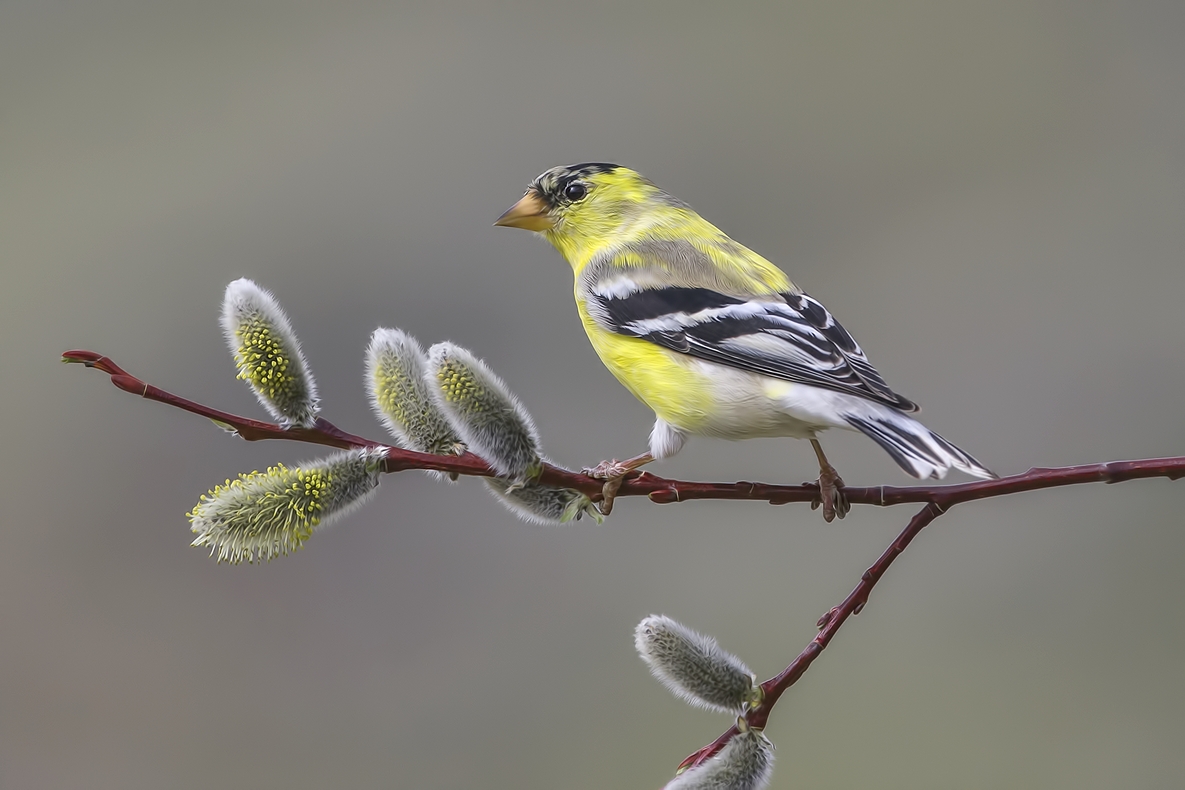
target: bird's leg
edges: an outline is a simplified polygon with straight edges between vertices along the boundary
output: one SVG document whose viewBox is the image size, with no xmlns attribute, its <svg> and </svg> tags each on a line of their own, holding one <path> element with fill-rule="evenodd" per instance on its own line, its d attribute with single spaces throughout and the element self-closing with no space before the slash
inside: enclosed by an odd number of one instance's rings
<svg viewBox="0 0 1185 790">
<path fill-rule="evenodd" d="M 656 459 L 649 453 L 645 453 L 625 461 L 609 460 L 603 461 L 595 467 L 582 469 L 583 473 L 596 479 L 602 479 L 606 481 L 602 488 L 602 500 L 598 506 L 601 513 L 606 516 L 611 513 L 615 497 L 626 475 L 642 466 Z"/>
<path fill-rule="evenodd" d="M 820 467 L 820 475 L 818 480 L 819 492 L 819 499 L 812 502 L 812 510 L 822 505 L 824 521 L 831 522 L 835 517 L 844 518 L 850 509 L 850 503 L 843 491 L 844 482 L 835 469 L 827 459 L 820 444 L 817 439 L 811 437 L 810 441 L 818 460 Z"/>
</svg>

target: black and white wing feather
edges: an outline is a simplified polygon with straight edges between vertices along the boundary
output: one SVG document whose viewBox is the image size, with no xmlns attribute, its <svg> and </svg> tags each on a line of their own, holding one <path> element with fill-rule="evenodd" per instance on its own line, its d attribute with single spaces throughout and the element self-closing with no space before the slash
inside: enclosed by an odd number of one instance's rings
<svg viewBox="0 0 1185 790">
<path fill-rule="evenodd" d="M 613 332 L 646 340 L 667 349 L 742 370 L 853 395 L 906 412 L 918 411 L 916 404 L 892 391 L 868 360 L 861 348 L 822 304 L 804 293 L 789 293 L 747 299 L 723 294 L 705 287 L 666 287 L 641 288 L 606 287 L 590 289 L 588 306 L 593 317 Z"/>
</svg>

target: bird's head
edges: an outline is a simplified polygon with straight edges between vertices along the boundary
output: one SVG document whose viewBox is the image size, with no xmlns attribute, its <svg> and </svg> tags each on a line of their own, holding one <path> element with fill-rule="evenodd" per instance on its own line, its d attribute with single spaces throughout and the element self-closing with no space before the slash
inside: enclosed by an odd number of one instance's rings
<svg viewBox="0 0 1185 790">
<path fill-rule="evenodd" d="M 494 225 L 527 229 L 542 234 L 575 266 L 584 262 L 608 242 L 619 240 L 629 227 L 657 208 L 682 209 L 687 208 L 632 169 L 608 163 L 585 163 L 553 168 L 540 175 L 531 183 L 523 197 L 496 221 Z"/>
</svg>

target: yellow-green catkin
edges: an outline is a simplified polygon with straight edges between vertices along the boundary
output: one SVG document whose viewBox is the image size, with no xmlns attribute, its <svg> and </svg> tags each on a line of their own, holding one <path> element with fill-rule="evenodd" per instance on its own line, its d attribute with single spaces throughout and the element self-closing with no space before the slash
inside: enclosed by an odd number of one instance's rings
<svg viewBox="0 0 1185 790">
<path fill-rule="evenodd" d="M 318 415 L 318 400 L 316 386 L 295 334 L 285 314 L 273 296 L 250 280 L 244 278 L 232 282 L 227 286 L 223 303 L 222 326 L 238 370 L 238 378 L 245 380 L 267 411 L 283 426 L 311 426 Z"/>
<path fill-rule="evenodd" d="M 539 437 L 529 414 L 500 378 L 469 351 L 450 343 L 439 343 L 428 350 L 428 379 L 433 388 L 436 401 L 467 448 L 484 459 L 500 477 L 510 478 L 517 487 L 536 477 L 542 469 L 539 447 Z"/>
<path fill-rule="evenodd" d="M 773 746 L 761 730 L 749 728 L 743 718 L 737 721 L 739 732 L 726 743 L 718 753 L 700 765 L 683 772 L 665 786 L 664 790 L 762 790 L 767 787 L 772 776 L 774 761 Z"/>
<path fill-rule="evenodd" d="M 372 335 L 366 354 L 366 385 L 373 410 L 401 447 L 424 453 L 443 455 L 457 455 L 464 451 L 464 445 L 435 401 L 426 378 L 427 360 L 422 348 L 415 338 L 398 329 L 378 328 Z M 442 473 L 429 471 L 432 476 L 444 477 Z"/>
<path fill-rule="evenodd" d="M 299 549 L 316 530 L 364 503 L 376 491 L 386 451 L 383 447 L 344 451 L 310 463 L 290 468 L 280 464 L 261 472 L 243 474 L 211 489 L 187 515 L 196 538 L 191 545 L 208 548 L 218 561 L 232 564 L 263 562 Z"/>
</svg>

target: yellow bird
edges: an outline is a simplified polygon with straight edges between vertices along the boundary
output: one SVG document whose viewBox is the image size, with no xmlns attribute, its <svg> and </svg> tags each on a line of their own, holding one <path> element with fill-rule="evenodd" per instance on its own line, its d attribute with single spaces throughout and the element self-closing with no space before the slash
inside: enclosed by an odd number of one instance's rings
<svg viewBox="0 0 1185 790">
<path fill-rule="evenodd" d="M 623 385 L 657 414 L 647 453 L 623 462 L 605 462 L 589 472 L 606 480 L 606 512 L 623 476 L 644 464 L 676 454 L 691 434 L 735 440 L 759 437 L 809 438 L 820 465 L 820 499 L 827 522 L 848 512 L 841 478 L 825 457 L 816 435 L 827 428 L 856 429 L 875 441 L 907 472 L 917 478 L 942 478 L 951 467 L 980 478 L 997 477 L 975 459 L 908 415 L 919 407 L 890 389 L 856 342 L 824 306 L 797 287 L 771 262 L 731 239 L 690 208 L 631 169 L 608 163 L 585 163 L 549 169 L 533 181 L 522 198 L 494 223 L 542 234 L 570 264 L 575 274 L 574 294 L 584 329 L 601 360 Z"/>
</svg>

